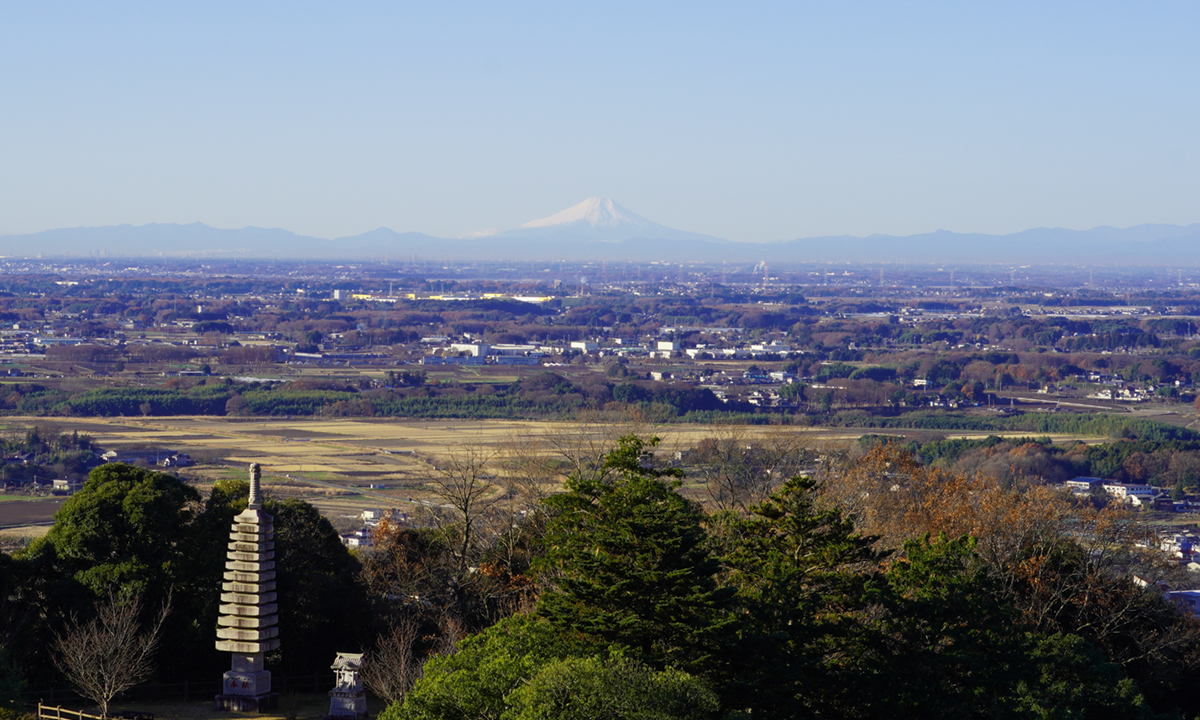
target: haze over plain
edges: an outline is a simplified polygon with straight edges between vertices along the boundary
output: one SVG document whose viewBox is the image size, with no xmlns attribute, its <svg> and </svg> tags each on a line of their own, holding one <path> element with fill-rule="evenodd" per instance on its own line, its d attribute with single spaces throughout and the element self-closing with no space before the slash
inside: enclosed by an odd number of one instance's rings
<svg viewBox="0 0 1200 720">
<path fill-rule="evenodd" d="M 1003 234 L 1035 228 L 1194 224 L 1200 180 L 1200 143 L 1194 130 L 1200 53 L 1192 39 L 1200 11 L 1188 2 L 1135 7 L 1114 4 L 1016 3 L 994 8 L 932 3 L 880 5 L 613 3 L 603 9 L 530 3 L 437 6 L 179 5 L 46 6 L 10 4 L 0 9 L 0 131 L 0 236 L 67 227 L 167 223 L 284 228 L 303 236 L 341 239 L 380 227 L 450 238 L 480 236 L 553 214 L 591 196 L 608 196 L 663 226 L 735 241 L 765 242 L 819 236 L 956 232 Z"/>
</svg>

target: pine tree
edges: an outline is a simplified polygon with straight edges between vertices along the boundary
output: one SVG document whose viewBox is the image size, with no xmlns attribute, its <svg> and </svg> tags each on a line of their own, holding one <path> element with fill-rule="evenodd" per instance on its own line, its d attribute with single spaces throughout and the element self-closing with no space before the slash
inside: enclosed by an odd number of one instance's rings
<svg viewBox="0 0 1200 720">
<path fill-rule="evenodd" d="M 715 638 L 727 620 L 723 610 L 730 596 L 714 579 L 721 566 L 709 550 L 701 507 L 677 493 L 679 470 L 658 470 L 649 465 L 647 449 L 658 442 L 629 435 L 619 439 L 619 446 L 605 457 L 606 479 L 568 478 L 565 492 L 547 499 L 553 517 L 547 535 L 547 555 L 541 570 L 554 580 L 554 588 L 542 596 L 538 611 L 558 628 L 626 646 L 654 667 L 677 666 L 686 669 L 705 669 Z"/>
<path fill-rule="evenodd" d="M 879 554 L 872 549 L 873 537 L 861 535 L 838 510 L 819 508 L 814 501 L 815 482 L 799 477 L 788 480 L 762 503 L 752 507 L 748 516 L 727 513 L 717 519 L 717 531 L 726 547 L 725 562 L 729 569 L 728 583 L 738 591 L 739 624 L 724 657 L 727 667 L 724 695 L 740 708 L 770 717 L 806 716 L 825 710 L 839 716 L 850 705 L 857 705 L 861 679 L 869 672 L 863 665 L 876 643 L 862 620 L 864 607 L 875 601 L 883 581 L 878 572 Z"/>
</svg>

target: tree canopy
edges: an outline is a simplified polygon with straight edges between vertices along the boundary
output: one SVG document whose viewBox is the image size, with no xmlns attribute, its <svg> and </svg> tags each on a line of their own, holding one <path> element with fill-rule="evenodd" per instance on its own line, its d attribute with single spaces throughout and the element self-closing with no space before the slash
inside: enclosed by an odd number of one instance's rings
<svg viewBox="0 0 1200 720">
<path fill-rule="evenodd" d="M 703 667 L 713 652 L 716 632 L 727 622 L 723 610 L 732 592 L 719 586 L 715 578 L 721 565 L 712 553 L 703 525 L 704 515 L 699 505 L 678 494 L 677 471 L 648 468 L 644 452 L 656 442 L 625 435 L 605 460 L 604 467 L 617 472 L 602 479 L 569 477 L 564 491 L 545 500 L 552 516 L 545 539 L 546 553 L 543 569 L 553 586 L 541 596 L 538 612 L 556 625 L 634 649 L 642 660 L 658 667 L 674 664 L 690 668 Z"/>
</svg>

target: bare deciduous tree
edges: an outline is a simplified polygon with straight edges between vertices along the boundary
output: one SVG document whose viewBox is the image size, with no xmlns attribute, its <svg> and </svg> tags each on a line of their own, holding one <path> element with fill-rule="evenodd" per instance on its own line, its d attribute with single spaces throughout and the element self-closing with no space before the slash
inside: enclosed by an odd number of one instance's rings
<svg viewBox="0 0 1200 720">
<path fill-rule="evenodd" d="M 374 649 L 365 655 L 361 677 L 369 689 L 390 704 L 401 702 L 414 685 L 422 676 L 425 662 L 431 657 L 441 655 L 451 655 L 457 652 L 457 644 L 466 634 L 461 622 L 448 610 L 443 609 L 434 620 L 439 628 L 436 636 L 421 637 L 423 622 L 420 614 L 409 613 L 389 623 L 388 630 L 377 639 Z M 428 647 L 428 655 L 422 655 L 417 646 L 420 641 Z M 427 646 L 432 638 L 432 647 Z"/>
<path fill-rule="evenodd" d="M 163 624 L 171 609 L 170 595 L 158 615 L 143 627 L 140 617 L 142 606 L 140 595 L 136 594 L 123 600 L 110 589 L 107 599 L 96 607 L 96 616 L 83 623 L 74 614 L 62 632 L 56 632 L 53 645 L 55 664 L 79 690 L 81 694 L 97 703 L 103 715 L 107 717 L 111 701 L 120 693 L 143 682 L 153 674 L 153 656 L 158 645 Z"/>
<path fill-rule="evenodd" d="M 437 473 L 431 483 L 433 492 L 443 501 L 442 509 L 448 511 L 456 538 L 457 566 L 457 579 L 461 582 L 468 572 L 478 540 L 480 523 L 495 503 L 503 497 L 504 490 L 490 482 L 491 476 L 489 466 L 495 454 L 493 449 L 475 445 L 466 445 L 457 448 L 442 460 Z M 442 517 L 435 513 L 435 520 L 443 520 L 443 530 L 450 530 Z"/>
<path fill-rule="evenodd" d="M 750 507 L 765 500 L 781 483 L 802 472 L 815 456 L 807 437 L 793 429 L 780 427 L 752 433 L 744 426 L 730 425 L 716 428 L 711 436 L 701 441 L 696 450 L 696 463 L 711 500 L 719 508 L 746 511 Z"/>
<path fill-rule="evenodd" d="M 499 449 L 499 464 L 503 471 L 504 480 L 512 494 L 521 499 L 527 506 L 534 507 L 539 506 L 542 500 L 553 492 L 560 480 L 559 461 L 551 457 L 546 439 L 542 436 L 529 433 L 517 433 L 509 436 Z"/>
<path fill-rule="evenodd" d="M 498 483 L 506 490 L 494 513 L 497 548 L 508 565 L 512 566 L 514 557 L 522 543 L 526 542 L 530 531 L 537 532 L 540 517 L 544 510 L 543 500 L 555 490 L 561 480 L 559 462 L 549 454 L 545 437 L 529 434 L 512 435 L 500 446 L 497 464 L 501 471 Z"/>
<path fill-rule="evenodd" d="M 747 442 L 745 428 L 741 426 L 726 426 L 715 431 L 712 436 L 701 441 L 695 452 L 696 466 L 711 500 L 720 509 L 746 509 L 748 489 L 753 480 L 753 464 L 749 455 L 752 448 Z"/>
<path fill-rule="evenodd" d="M 422 663 L 413 646 L 420 637 L 421 622 L 415 615 L 406 615 L 389 624 L 388 630 L 378 638 L 375 648 L 365 656 L 361 672 L 363 681 L 371 691 L 391 704 L 401 702 L 422 673 Z"/>
<path fill-rule="evenodd" d="M 448 610 L 443 610 L 438 618 L 439 635 L 438 640 L 433 649 L 432 655 L 454 655 L 458 650 L 458 642 L 468 635 L 462 621 Z"/>
<path fill-rule="evenodd" d="M 607 477 L 611 471 L 604 467 L 603 458 L 618 445 L 618 438 L 632 434 L 645 437 L 657 435 L 658 425 L 637 407 L 623 414 L 622 422 L 616 423 L 594 412 L 586 411 L 577 414 L 574 422 L 558 423 L 542 436 L 546 444 L 546 454 L 562 467 L 561 477 L 571 476 L 584 480 L 601 480 Z"/>
</svg>

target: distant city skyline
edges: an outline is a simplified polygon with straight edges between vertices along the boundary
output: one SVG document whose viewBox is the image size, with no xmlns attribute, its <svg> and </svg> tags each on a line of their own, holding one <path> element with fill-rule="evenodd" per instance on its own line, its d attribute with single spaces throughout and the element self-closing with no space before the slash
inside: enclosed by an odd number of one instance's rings
<svg viewBox="0 0 1200 720">
<path fill-rule="evenodd" d="M 1038 228 L 1200 223 L 1200 138 L 1193 128 L 1200 106 L 1200 50 L 1194 40 L 1200 8 L 1190 3 L 1013 3 L 993 7 L 952 4 L 669 3 L 563 7 L 558 4 L 215 4 L 6 4 L 0 16 L 0 236 L 79 226 L 200 222 L 221 228 L 262 227 L 333 239 L 382 227 L 455 238 L 511 229 L 601 195 L 669 228 L 739 241 L 762 242 L 819 236 L 955 232 L 1001 234 Z"/>
</svg>

